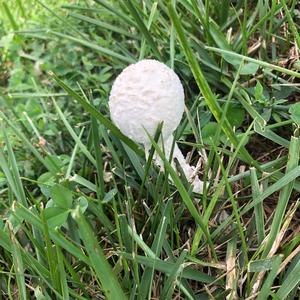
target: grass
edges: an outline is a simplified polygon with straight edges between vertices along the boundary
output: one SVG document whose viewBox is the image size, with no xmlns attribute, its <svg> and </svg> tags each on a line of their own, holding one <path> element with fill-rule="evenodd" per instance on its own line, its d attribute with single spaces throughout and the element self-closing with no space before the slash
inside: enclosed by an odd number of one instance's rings
<svg viewBox="0 0 300 300">
<path fill-rule="evenodd" d="M 69 5 L 66 1 L 28 1 L 0 1 L 0 55 L 0 106 L 0 269 L 1 299 L 274 299 L 299 299 L 300 275 L 299 193 L 300 189 L 299 143 L 300 109 L 297 103 L 299 90 L 299 6 L 297 1 L 198 1 L 192 0 L 152 1 L 76 1 Z M 146 157 L 143 149 L 127 137 L 110 121 L 107 101 L 113 80 L 125 66 L 144 58 L 158 59 L 175 70 L 184 85 L 186 106 L 184 117 L 175 134 L 176 139 L 193 166 L 201 162 L 200 175 L 207 184 L 202 195 L 195 194 L 180 170 L 174 169 L 157 142 L 161 126 L 154 137 L 148 136 L 152 143 L 150 154 Z M 164 173 L 152 162 L 155 151 L 161 157 L 165 167 Z"/>
</svg>

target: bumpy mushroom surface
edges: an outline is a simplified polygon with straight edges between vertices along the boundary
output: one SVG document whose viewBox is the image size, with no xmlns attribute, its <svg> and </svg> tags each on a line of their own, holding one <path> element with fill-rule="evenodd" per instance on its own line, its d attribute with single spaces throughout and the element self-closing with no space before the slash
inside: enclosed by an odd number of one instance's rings
<svg viewBox="0 0 300 300">
<path fill-rule="evenodd" d="M 149 139 L 143 127 L 153 136 L 159 123 L 163 121 L 163 128 L 162 132 L 164 138 L 169 137 L 179 124 L 184 110 L 184 92 L 180 80 L 173 70 L 169 68 L 165 65 L 155 60 L 146 59 L 126 67 L 116 79 L 112 87 L 109 100 L 109 106 L 112 120 L 120 129 L 123 133 L 138 143 L 149 144 Z"/>
<path fill-rule="evenodd" d="M 159 124 L 163 122 L 162 133 L 166 155 L 170 155 L 173 137 L 172 133 L 178 127 L 184 111 L 184 91 L 179 78 L 174 71 L 162 63 L 155 60 L 146 59 L 126 67 L 116 79 L 112 87 L 109 99 L 109 107 L 112 120 L 119 128 L 122 132 L 136 142 L 144 145 L 146 152 L 150 149 L 151 143 L 147 135 L 146 131 L 153 136 Z M 173 159 L 177 158 L 186 176 L 194 185 L 194 192 L 201 193 L 203 188 L 202 183 L 197 176 L 193 177 L 194 168 L 186 163 L 184 158 L 176 143 L 173 154 Z M 162 162 L 156 155 L 155 159 L 157 164 L 163 166 Z"/>
</svg>

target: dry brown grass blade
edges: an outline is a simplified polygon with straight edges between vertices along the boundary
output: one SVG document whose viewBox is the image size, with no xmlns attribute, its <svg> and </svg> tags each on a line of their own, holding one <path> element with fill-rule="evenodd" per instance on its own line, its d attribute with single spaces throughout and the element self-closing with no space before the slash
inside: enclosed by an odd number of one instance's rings
<svg viewBox="0 0 300 300">
<path fill-rule="evenodd" d="M 237 269 L 236 263 L 237 259 L 236 254 L 236 247 L 237 239 L 235 235 L 228 243 L 226 259 L 226 267 L 227 271 L 226 280 L 226 290 L 230 290 L 231 292 L 227 295 L 226 299 L 229 299 L 234 300 L 238 299 L 236 286 L 237 282 Z"/>
<path fill-rule="evenodd" d="M 277 273 L 278 273 L 278 274 L 282 272 L 285 268 L 298 253 L 300 253 L 300 245 L 295 249 L 291 252 L 291 253 L 282 263 Z"/>
</svg>

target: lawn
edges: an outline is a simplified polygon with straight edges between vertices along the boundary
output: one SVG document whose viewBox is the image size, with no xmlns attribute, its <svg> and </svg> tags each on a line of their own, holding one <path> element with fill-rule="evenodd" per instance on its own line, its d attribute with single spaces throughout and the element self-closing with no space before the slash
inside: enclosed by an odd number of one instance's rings
<svg viewBox="0 0 300 300">
<path fill-rule="evenodd" d="M 300 6 L 297 0 L 268 1 L 166 0 L 149 1 L 67 0 L 0 0 L 0 299 L 213 299 L 300 299 L 300 190 L 299 141 L 300 111 L 299 92 Z M 181 152 L 203 182 L 203 192 L 196 191 L 180 165 L 164 147 L 164 123 L 158 124 L 155 134 L 148 134 L 149 149 L 131 139 L 113 122 L 109 108 L 109 97 L 114 81 L 124 68 L 143 59 L 154 59 L 163 63 L 177 74 L 183 86 L 185 102 L 184 114 L 174 134 L 173 149 L 176 142 Z"/>
</svg>

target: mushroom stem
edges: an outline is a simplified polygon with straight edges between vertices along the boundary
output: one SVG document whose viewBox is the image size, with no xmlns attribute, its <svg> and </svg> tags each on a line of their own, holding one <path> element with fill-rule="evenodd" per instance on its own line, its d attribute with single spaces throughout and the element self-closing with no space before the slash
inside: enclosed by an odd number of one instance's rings
<svg viewBox="0 0 300 300">
<path fill-rule="evenodd" d="M 194 192 L 202 194 L 203 192 L 203 183 L 195 173 L 195 168 L 187 163 L 183 155 L 176 142 L 175 141 L 172 157 L 172 166 L 175 170 L 176 168 L 175 160 L 176 158 L 180 166 L 183 171 L 185 176 L 189 182 L 193 185 L 193 190 Z M 166 157 L 169 158 L 171 153 L 173 141 L 173 137 L 169 137 L 164 143 L 164 148 Z M 161 158 L 156 154 L 154 157 L 154 160 L 157 165 L 159 165 L 163 170 L 164 164 Z M 145 144 L 145 146 L 146 154 L 150 150 Z"/>
</svg>

